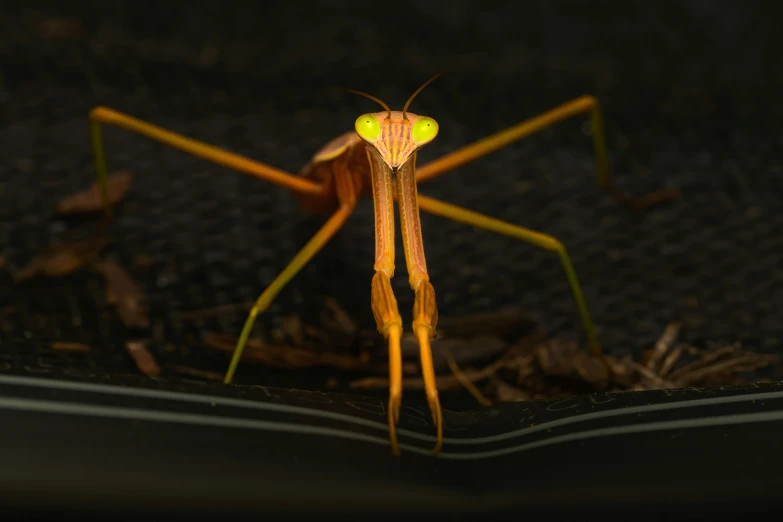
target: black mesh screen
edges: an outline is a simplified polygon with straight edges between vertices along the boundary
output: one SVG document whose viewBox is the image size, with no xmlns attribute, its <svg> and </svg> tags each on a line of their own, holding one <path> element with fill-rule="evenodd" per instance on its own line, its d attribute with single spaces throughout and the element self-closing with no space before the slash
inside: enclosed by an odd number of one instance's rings
<svg viewBox="0 0 783 522">
<path fill-rule="evenodd" d="M 410 109 L 439 119 L 441 135 L 419 155 L 422 162 L 588 92 L 603 101 L 613 173 L 620 188 L 639 195 L 662 186 L 679 187 L 683 199 L 639 214 L 630 213 L 597 189 L 586 117 L 572 120 L 420 186 L 420 192 L 557 236 L 570 250 L 602 342 L 612 353 L 647 350 L 671 320 L 683 322 L 682 340 L 740 342 L 750 349 L 777 350 L 783 333 L 779 312 L 783 305 L 780 122 L 782 114 L 776 18 L 766 10 L 729 2 L 525 2 L 490 8 L 478 3 L 417 2 L 391 9 L 384 2 L 350 7 L 292 3 L 211 5 L 169 2 L 146 9 L 122 2 L 16 9 L 5 3 L 0 16 L 0 144 L 0 246 L 6 270 L 0 275 L 1 335 L 7 360 L 37 368 L 62 364 L 108 372 L 137 372 L 123 345 L 129 334 L 105 302 L 101 277 L 86 270 L 63 278 L 14 283 L 11 276 L 47 244 L 95 228 L 95 218 L 65 219 L 53 215 L 55 202 L 88 186 L 93 177 L 86 119 L 89 108 L 101 103 L 295 173 L 324 142 L 350 128 L 357 114 L 376 108 L 369 100 L 330 89 L 337 84 L 368 91 L 399 107 L 423 80 L 443 68 L 451 71 L 425 90 Z M 150 330 L 131 334 L 152 339 L 150 347 L 167 373 L 177 363 L 223 372 L 228 357 L 200 346 L 203 332 L 238 334 L 246 313 L 241 308 L 203 321 L 180 321 L 179 312 L 253 300 L 320 225 L 321 219 L 303 217 L 290 193 L 117 129 L 104 131 L 110 170 L 130 169 L 136 180 L 111 229 L 110 255 L 126 266 L 147 294 L 153 320 Z M 520 305 L 552 335 L 583 339 L 581 325 L 557 257 L 525 244 L 426 214 L 422 217 L 427 257 L 442 317 Z M 364 201 L 341 232 L 280 296 L 258 326 L 270 330 L 287 313 L 317 314 L 322 296 L 335 297 L 364 328 L 374 328 L 368 299 L 374 249 L 371 201 Z M 261 376 L 243 367 L 238 381 L 322 387 L 325 373 L 267 371 Z M 397 295 L 403 316 L 408 320 L 413 303 L 398 237 Z M 53 340 L 90 344 L 91 354 L 61 354 L 48 347 Z"/>
</svg>

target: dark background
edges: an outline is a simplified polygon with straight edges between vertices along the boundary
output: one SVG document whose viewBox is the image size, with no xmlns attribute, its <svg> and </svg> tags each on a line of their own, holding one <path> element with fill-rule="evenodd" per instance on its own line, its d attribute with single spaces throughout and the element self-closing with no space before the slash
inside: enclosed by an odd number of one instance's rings
<svg viewBox="0 0 783 522">
<path fill-rule="evenodd" d="M 609 353 L 647 350 L 671 320 L 683 322 L 682 339 L 702 345 L 707 339 L 768 351 L 780 350 L 783 300 L 783 215 L 779 202 L 783 177 L 779 9 L 774 2 L 543 1 L 519 2 L 327 2 L 3 2 L 0 12 L 0 252 L 7 266 L 0 275 L 1 337 L 6 360 L 36 368 L 61 365 L 113 372 L 137 372 L 122 343 L 128 333 L 104 302 L 101 278 L 87 270 L 61 279 L 14 284 L 11 275 L 48 244 L 95 226 L 96 219 L 62 219 L 52 216 L 56 201 L 89 185 L 94 175 L 87 131 L 88 109 L 103 104 L 296 173 L 322 144 L 351 127 L 357 114 L 377 108 L 371 101 L 330 89 L 337 84 L 371 92 L 397 109 L 420 83 L 441 69 L 451 70 L 419 95 L 410 110 L 435 117 L 441 125 L 440 136 L 419 155 L 421 163 L 588 92 L 603 102 L 613 172 L 619 187 L 638 195 L 662 186 L 680 188 L 683 198 L 641 214 L 630 213 L 596 188 L 587 118 L 577 118 L 420 186 L 421 192 L 559 237 L 572 255 L 602 342 Z M 135 183 L 113 226 L 110 254 L 123 263 L 147 292 L 153 317 L 153 350 L 170 376 L 170 364 L 182 363 L 223 372 L 229 358 L 201 347 L 197 335 L 208 330 L 238 335 L 246 314 L 242 308 L 199 324 L 177 320 L 177 312 L 254 300 L 323 221 L 304 217 L 289 192 L 116 129 L 105 129 L 110 170 L 130 169 Z M 522 305 L 550 334 L 583 339 L 582 328 L 557 256 L 513 240 L 425 214 L 422 218 L 427 258 L 442 317 Z M 319 296 L 335 296 L 365 328 L 375 328 L 368 302 L 374 250 L 371 201 L 362 203 L 344 229 L 283 292 L 259 322 L 268 330 L 286 313 L 315 314 Z M 307 372 L 255 374 L 240 366 L 239 382 L 323 386 Z M 409 323 L 412 298 L 400 249 L 395 286 L 403 318 Z M 53 339 L 91 344 L 91 356 L 56 354 L 47 347 Z M 83 32 L 67 37 L 52 37 L 51 20 L 77 19 Z M 139 254 L 150 258 L 149 267 L 132 263 Z"/>
</svg>

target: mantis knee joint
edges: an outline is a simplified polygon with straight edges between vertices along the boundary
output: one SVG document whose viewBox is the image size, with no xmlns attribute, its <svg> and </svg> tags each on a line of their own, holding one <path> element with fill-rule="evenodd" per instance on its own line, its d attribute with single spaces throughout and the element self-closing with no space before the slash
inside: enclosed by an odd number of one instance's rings
<svg viewBox="0 0 783 522">
<path fill-rule="evenodd" d="M 429 337 L 434 336 L 435 329 L 437 325 L 438 313 L 434 288 L 432 284 L 428 281 L 423 281 L 417 286 L 415 296 L 413 312 L 413 329 L 416 331 L 423 327 L 427 328 L 429 333 Z"/>
<path fill-rule="evenodd" d="M 564 244 L 559 240 L 555 238 L 551 238 L 550 250 L 558 254 L 558 255 L 562 255 L 566 253 L 566 248 Z"/>
</svg>

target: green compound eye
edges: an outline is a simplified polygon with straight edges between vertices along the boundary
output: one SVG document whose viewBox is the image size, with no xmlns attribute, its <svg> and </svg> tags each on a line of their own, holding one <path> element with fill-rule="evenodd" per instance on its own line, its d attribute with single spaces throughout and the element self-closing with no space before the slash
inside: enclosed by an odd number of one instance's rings
<svg viewBox="0 0 783 522">
<path fill-rule="evenodd" d="M 369 113 L 363 115 L 356 119 L 355 124 L 355 129 L 358 135 L 363 139 L 371 143 L 377 141 L 381 135 L 381 125 L 374 115 Z"/>
<path fill-rule="evenodd" d="M 422 145 L 434 139 L 438 133 L 439 128 L 437 122 L 433 119 L 424 117 L 418 120 L 413 126 L 411 132 L 411 139 L 418 145 Z"/>
</svg>

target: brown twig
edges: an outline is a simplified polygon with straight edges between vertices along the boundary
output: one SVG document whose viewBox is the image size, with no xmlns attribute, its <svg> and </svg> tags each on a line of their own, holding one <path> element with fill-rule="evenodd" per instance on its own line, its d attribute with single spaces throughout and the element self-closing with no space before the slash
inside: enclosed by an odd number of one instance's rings
<svg viewBox="0 0 783 522">
<path fill-rule="evenodd" d="M 645 365 L 643 365 L 631 360 L 627 363 L 630 367 L 638 372 L 645 378 L 654 383 L 654 386 L 646 386 L 643 382 L 639 384 L 646 388 L 658 388 L 656 389 L 673 388 L 677 386 L 674 383 L 666 380 Z"/>
<path fill-rule="evenodd" d="M 739 347 L 736 345 L 731 345 L 727 346 L 721 347 L 713 351 L 704 353 L 700 359 L 675 370 L 670 373 L 669 379 L 673 381 L 679 381 L 684 375 L 692 374 L 697 370 L 709 366 L 722 357 L 728 355 L 730 355 L 737 352 Z"/>
<path fill-rule="evenodd" d="M 485 406 L 490 406 L 494 403 L 481 393 L 459 367 L 454 359 L 449 352 L 449 351 L 441 347 L 440 352 L 446 360 L 449 367 L 453 374 L 457 379 L 479 403 Z"/>
<path fill-rule="evenodd" d="M 681 328 L 681 324 L 677 322 L 673 322 L 668 324 L 664 331 L 655 344 L 654 348 L 646 354 L 646 361 L 643 363 L 646 368 L 654 372 L 658 371 L 662 360 L 669 351 Z"/>
<path fill-rule="evenodd" d="M 666 356 L 658 370 L 658 374 L 662 377 L 666 377 L 675 365 L 680 359 L 682 355 L 686 348 L 686 345 L 680 344 L 672 349 Z"/>
<path fill-rule="evenodd" d="M 679 375 L 677 382 L 680 386 L 691 386 L 697 383 L 706 381 L 709 377 L 715 377 L 721 374 L 739 373 L 745 371 L 753 371 L 764 367 L 774 363 L 777 359 L 775 355 L 753 354 L 748 354 L 740 355 L 725 361 L 716 362 L 708 366 L 697 368 L 689 372 Z"/>
</svg>

